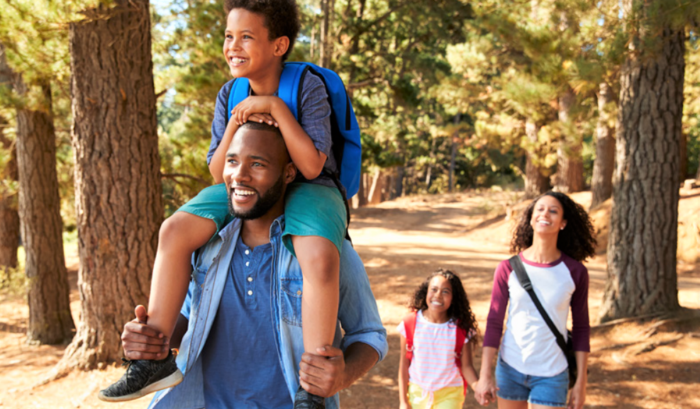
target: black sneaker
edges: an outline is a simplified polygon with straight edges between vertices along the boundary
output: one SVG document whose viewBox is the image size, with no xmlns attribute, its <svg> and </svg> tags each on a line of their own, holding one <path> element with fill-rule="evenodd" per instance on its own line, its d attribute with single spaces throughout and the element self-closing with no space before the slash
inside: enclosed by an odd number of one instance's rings
<svg viewBox="0 0 700 409">
<path fill-rule="evenodd" d="M 294 404 L 294 409 L 325 409 L 325 398 L 315 395 L 311 394 L 305 390 L 300 386 L 298 390 L 295 395 Z"/>
<path fill-rule="evenodd" d="M 183 377 L 175 362 L 175 357 L 171 351 L 166 358 L 158 361 L 150 360 L 136 360 L 130 361 L 123 358 L 124 364 L 127 368 L 126 372 L 118 381 L 107 388 L 99 392 L 98 398 L 103 401 L 112 402 L 117 402 L 133 400 L 157 391 L 175 386 L 181 382 Z"/>
</svg>

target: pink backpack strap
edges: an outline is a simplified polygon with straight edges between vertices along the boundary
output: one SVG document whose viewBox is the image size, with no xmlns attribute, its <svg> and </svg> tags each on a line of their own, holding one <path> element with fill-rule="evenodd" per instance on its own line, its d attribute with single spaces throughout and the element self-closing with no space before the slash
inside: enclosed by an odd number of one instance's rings
<svg viewBox="0 0 700 409">
<path fill-rule="evenodd" d="M 464 393 L 466 397 L 467 388 L 468 384 L 461 371 L 461 360 L 462 352 L 467 335 L 467 331 L 463 328 L 459 327 L 459 322 L 457 322 L 456 334 L 455 355 L 455 362 L 459 371 L 460 375 L 463 379 Z"/>
<path fill-rule="evenodd" d="M 413 353 L 413 342 L 416 324 L 417 318 L 417 312 L 413 311 L 404 317 L 403 321 L 406 334 L 406 357 L 409 362 L 409 366 L 412 359 Z"/>
</svg>

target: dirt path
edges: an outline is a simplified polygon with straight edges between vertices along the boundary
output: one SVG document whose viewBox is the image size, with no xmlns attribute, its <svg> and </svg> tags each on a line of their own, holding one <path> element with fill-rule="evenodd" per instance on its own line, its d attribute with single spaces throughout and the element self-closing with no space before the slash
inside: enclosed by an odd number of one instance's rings
<svg viewBox="0 0 700 409">
<path fill-rule="evenodd" d="M 399 339 L 395 328 L 406 312 L 405 305 L 411 293 L 429 272 L 439 267 L 452 269 L 463 279 L 482 332 L 488 308 L 493 271 L 498 262 L 507 257 L 510 222 L 504 215 L 504 205 L 517 199 L 512 193 L 487 193 L 408 198 L 354 211 L 351 232 L 356 247 L 365 264 L 389 338 L 390 352 L 386 359 L 355 385 L 341 394 L 342 408 L 398 408 L 397 374 L 399 351 Z M 611 330 L 598 330 L 593 333 L 587 407 L 614 408 L 700 408 L 700 399 L 690 386 L 700 381 L 700 328 L 684 328 L 682 332 L 659 330 L 657 334 L 644 338 L 643 331 L 649 327 L 648 323 L 616 326 Z M 61 356 L 64 347 L 35 347 L 24 344 L 27 310 L 23 300 L 0 298 L 0 408 L 146 408 L 148 399 L 122 404 L 104 405 L 95 398 L 96 391 L 120 375 L 122 370 L 114 367 L 87 373 L 76 372 L 59 381 L 31 389 Z M 700 266 L 679 264 L 679 297 L 684 307 L 700 309 Z M 591 277 L 590 301 L 591 317 L 597 317 L 605 278 L 605 256 L 599 256 L 587 263 Z M 590 194 L 580 193 L 573 198 L 585 205 L 590 199 Z M 465 408 L 478 408 L 470 392 Z M 72 297 L 74 310 L 79 306 L 75 290 Z"/>
</svg>

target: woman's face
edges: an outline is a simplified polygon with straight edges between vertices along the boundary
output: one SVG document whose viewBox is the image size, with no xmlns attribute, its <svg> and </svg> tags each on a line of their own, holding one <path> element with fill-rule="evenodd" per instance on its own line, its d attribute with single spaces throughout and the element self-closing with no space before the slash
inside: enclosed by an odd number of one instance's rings
<svg viewBox="0 0 700 409">
<path fill-rule="evenodd" d="M 559 201 L 553 196 L 545 195 L 538 200 L 534 206 L 530 224 L 536 234 L 558 234 L 559 231 L 564 229 L 567 222 L 564 218 L 564 214 L 563 207 Z"/>
</svg>

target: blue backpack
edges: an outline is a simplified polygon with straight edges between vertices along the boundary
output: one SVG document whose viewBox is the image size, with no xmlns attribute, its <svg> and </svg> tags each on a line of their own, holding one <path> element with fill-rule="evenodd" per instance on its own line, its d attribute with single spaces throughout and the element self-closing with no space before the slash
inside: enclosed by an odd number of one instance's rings
<svg viewBox="0 0 700 409">
<path fill-rule="evenodd" d="M 298 122 L 301 115 L 301 102 L 302 88 L 306 73 L 310 71 L 320 77 L 324 83 L 328 94 L 331 113 L 332 153 L 336 161 L 339 171 L 337 175 L 325 170 L 335 181 L 339 181 L 345 189 L 348 199 L 358 193 L 361 173 L 361 144 L 359 127 L 354 112 L 343 83 L 339 76 L 333 71 L 310 63 L 300 62 L 286 62 L 281 76 L 278 91 L 278 95 L 286 104 Z M 251 94 L 248 78 L 236 78 L 229 94 L 228 105 L 228 118 L 230 119 L 232 109 Z"/>
</svg>

